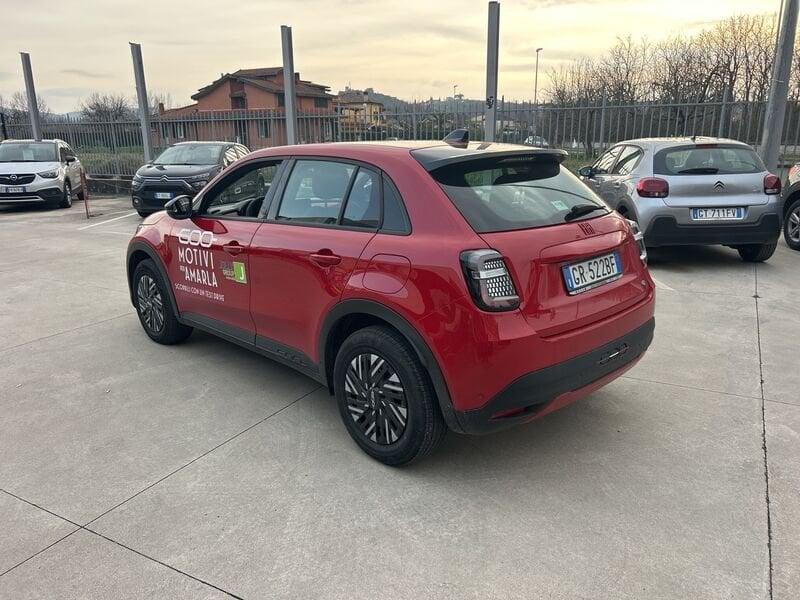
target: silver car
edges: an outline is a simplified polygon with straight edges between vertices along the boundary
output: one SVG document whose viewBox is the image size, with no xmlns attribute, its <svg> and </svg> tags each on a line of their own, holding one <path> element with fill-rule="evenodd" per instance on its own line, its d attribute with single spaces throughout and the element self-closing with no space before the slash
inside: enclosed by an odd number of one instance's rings
<svg viewBox="0 0 800 600">
<path fill-rule="evenodd" d="M 69 145 L 60 139 L 38 141 L 28 140 L 7 140 L 0 143 L 0 204 L 45 204 L 53 207 L 70 208 L 74 193 L 80 199 L 84 199 L 84 191 L 82 187 L 82 176 L 83 169 L 80 162 Z"/>
<path fill-rule="evenodd" d="M 781 227 L 781 183 L 778 177 L 768 172 L 760 158 L 749 145 L 734 140 L 696 137 L 641 139 L 620 142 L 601 155 L 594 164 L 580 169 L 581 178 L 612 207 L 628 218 L 637 221 L 648 247 L 675 245 L 723 245 L 736 248 L 744 261 L 760 262 L 768 259 L 775 251 Z"/>
</svg>

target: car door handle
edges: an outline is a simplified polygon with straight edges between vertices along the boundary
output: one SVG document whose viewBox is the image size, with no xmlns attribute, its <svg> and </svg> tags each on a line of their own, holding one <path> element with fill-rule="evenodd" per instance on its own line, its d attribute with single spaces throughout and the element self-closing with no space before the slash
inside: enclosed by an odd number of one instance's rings
<svg viewBox="0 0 800 600">
<path fill-rule="evenodd" d="M 341 257 L 333 254 L 330 251 L 326 252 L 320 251 L 320 252 L 311 254 L 310 259 L 317 264 L 324 267 L 333 266 L 337 265 L 341 263 Z"/>
<path fill-rule="evenodd" d="M 228 244 L 223 245 L 223 249 L 228 253 L 232 255 L 237 255 L 244 251 L 245 247 L 241 245 L 237 242 L 234 241 Z"/>
</svg>

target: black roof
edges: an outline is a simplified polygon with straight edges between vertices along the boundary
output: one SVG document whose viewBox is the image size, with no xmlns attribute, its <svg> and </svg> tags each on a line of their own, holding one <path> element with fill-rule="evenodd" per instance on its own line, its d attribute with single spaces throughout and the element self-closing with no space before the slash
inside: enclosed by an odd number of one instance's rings
<svg viewBox="0 0 800 600">
<path fill-rule="evenodd" d="M 565 151 L 556 149 L 545 149 L 513 144 L 484 142 L 473 142 L 461 147 L 444 143 L 417 148 L 411 151 L 412 156 L 428 171 L 432 171 L 443 166 L 461 162 L 491 158 L 535 157 L 560 163 L 568 156 Z"/>
</svg>

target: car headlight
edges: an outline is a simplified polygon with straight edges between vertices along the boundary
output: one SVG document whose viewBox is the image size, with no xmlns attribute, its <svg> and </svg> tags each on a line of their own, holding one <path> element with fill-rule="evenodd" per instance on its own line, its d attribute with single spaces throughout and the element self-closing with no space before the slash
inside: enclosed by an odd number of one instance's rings
<svg viewBox="0 0 800 600">
<path fill-rule="evenodd" d="M 195 181 L 191 182 L 192 187 L 195 189 L 199 190 L 203 188 L 208 182 L 207 180 L 198 180 L 200 181 Z"/>
<path fill-rule="evenodd" d="M 38 176 L 42 178 L 48 179 L 52 179 L 58 177 L 59 173 L 59 169 L 54 169 L 47 171 L 38 173 Z"/>
<path fill-rule="evenodd" d="M 644 240 L 644 235 L 636 221 L 628 219 L 626 219 L 630 227 L 634 237 L 634 239 L 637 243 L 640 253 L 640 258 L 644 264 L 647 264 L 647 251 L 646 246 Z"/>
<path fill-rule="evenodd" d="M 133 189 L 137 189 L 141 187 L 143 183 L 144 179 L 139 176 L 135 174 L 131 181 L 131 186 Z"/>
<path fill-rule="evenodd" d="M 211 178 L 212 174 L 211 172 L 207 172 L 192 176 L 186 178 L 186 180 L 191 182 L 203 180 L 207 180 Z"/>
</svg>

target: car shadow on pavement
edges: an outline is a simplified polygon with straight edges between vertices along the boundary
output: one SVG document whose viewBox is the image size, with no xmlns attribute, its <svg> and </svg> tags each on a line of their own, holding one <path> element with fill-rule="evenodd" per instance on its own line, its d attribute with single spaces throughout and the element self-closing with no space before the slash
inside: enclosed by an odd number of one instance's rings
<svg viewBox="0 0 800 600">
<path fill-rule="evenodd" d="M 753 266 L 742 261 L 737 252 L 733 249 L 722 246 L 667 246 L 648 249 L 648 265 L 675 271 L 686 270 L 709 266 L 716 268 L 737 268 L 748 269 Z"/>
</svg>

